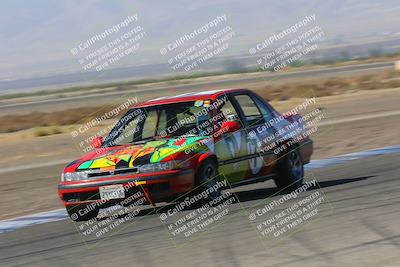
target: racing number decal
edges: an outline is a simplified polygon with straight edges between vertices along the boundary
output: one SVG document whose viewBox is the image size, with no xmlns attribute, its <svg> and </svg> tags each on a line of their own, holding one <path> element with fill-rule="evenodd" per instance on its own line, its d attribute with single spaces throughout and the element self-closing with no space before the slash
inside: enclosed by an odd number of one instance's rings
<svg viewBox="0 0 400 267">
<path fill-rule="evenodd" d="M 240 156 L 241 139 L 242 135 L 241 132 L 237 132 L 227 136 L 224 139 L 225 142 L 232 159 L 237 158 Z M 231 166 L 235 169 L 237 169 L 238 168 L 237 163 L 235 163 Z"/>
<path fill-rule="evenodd" d="M 249 161 L 249 167 L 253 175 L 259 173 L 263 165 L 264 159 L 260 156 L 255 154 L 259 153 L 257 145 L 260 141 L 257 135 L 249 135 L 247 142 L 247 149 L 248 155 L 254 155 L 255 157 L 250 158 Z"/>
</svg>

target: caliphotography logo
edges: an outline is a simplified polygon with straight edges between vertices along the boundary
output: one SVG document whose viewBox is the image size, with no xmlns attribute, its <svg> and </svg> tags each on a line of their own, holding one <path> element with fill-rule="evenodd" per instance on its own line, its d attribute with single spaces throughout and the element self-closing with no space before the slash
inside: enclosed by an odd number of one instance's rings
<svg viewBox="0 0 400 267">
<path fill-rule="evenodd" d="M 400 108 L 400 22 L 398 1 L 288 1 L 155 1 L 119 0 L 113 1 L 39 0 L 35 1 L 3 1 L 0 11 L 0 59 L 0 148 L 4 155 L 0 160 L 0 266 L 315 266 L 400 266 L 399 245 L 399 200 Z"/>
</svg>

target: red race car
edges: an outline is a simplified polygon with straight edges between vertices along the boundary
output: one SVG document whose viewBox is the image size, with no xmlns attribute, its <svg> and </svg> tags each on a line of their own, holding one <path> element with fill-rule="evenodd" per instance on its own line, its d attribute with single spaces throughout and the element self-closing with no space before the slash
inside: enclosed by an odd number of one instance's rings
<svg viewBox="0 0 400 267">
<path fill-rule="evenodd" d="M 211 201 L 219 196 L 221 189 L 248 183 L 273 179 L 278 187 L 282 189 L 302 184 L 304 171 L 303 165 L 309 162 L 314 146 L 306 133 L 304 118 L 295 113 L 281 114 L 256 94 L 246 89 L 230 89 L 186 94 L 170 97 L 163 97 L 136 104 L 120 119 L 106 137 L 94 137 L 92 142 L 93 150 L 65 167 L 58 188 L 58 193 L 71 218 L 76 221 L 85 221 L 97 216 L 100 208 L 129 203 L 129 199 L 141 192 L 146 200 L 144 204 L 151 204 L 174 201 L 181 196 L 197 190 L 206 190 L 205 201 Z"/>
</svg>

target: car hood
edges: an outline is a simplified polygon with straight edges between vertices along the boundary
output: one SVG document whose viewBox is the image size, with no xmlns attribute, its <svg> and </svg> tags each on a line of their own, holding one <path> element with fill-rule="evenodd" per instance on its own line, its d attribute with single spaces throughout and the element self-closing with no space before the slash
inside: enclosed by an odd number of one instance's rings
<svg viewBox="0 0 400 267">
<path fill-rule="evenodd" d="M 143 144 L 139 144 L 111 147 L 97 149 L 89 153 L 77 160 L 72 162 L 65 168 L 64 172 L 68 172 L 88 170 L 109 170 L 139 166 L 140 165 L 159 162 L 168 157 L 170 157 L 182 152 L 203 152 L 208 150 L 208 144 L 209 137 L 201 136 L 194 137 L 187 137 L 163 139 L 152 141 Z"/>
</svg>

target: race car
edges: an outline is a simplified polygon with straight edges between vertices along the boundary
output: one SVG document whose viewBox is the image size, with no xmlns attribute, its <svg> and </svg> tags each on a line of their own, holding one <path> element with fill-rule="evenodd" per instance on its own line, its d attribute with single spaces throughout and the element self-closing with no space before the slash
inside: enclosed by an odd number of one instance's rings
<svg viewBox="0 0 400 267">
<path fill-rule="evenodd" d="M 174 202 L 182 196 L 192 192 L 207 191 L 206 202 L 218 198 L 224 188 L 219 184 L 229 187 L 273 179 L 280 190 L 302 185 L 304 170 L 303 166 L 309 162 L 313 149 L 313 142 L 306 133 L 307 129 L 302 116 L 293 112 L 281 114 L 254 92 L 247 89 L 228 89 L 184 94 L 175 96 L 158 98 L 134 105 L 119 120 L 106 137 L 94 136 L 92 143 L 93 150 L 67 165 L 63 171 L 58 188 L 58 194 L 71 218 L 75 221 L 85 221 L 97 217 L 101 208 L 127 204 L 127 200 L 139 192 L 147 200 L 142 204 L 155 205 L 162 202 Z M 217 190 L 206 190 L 210 188 L 217 188 Z"/>
</svg>

